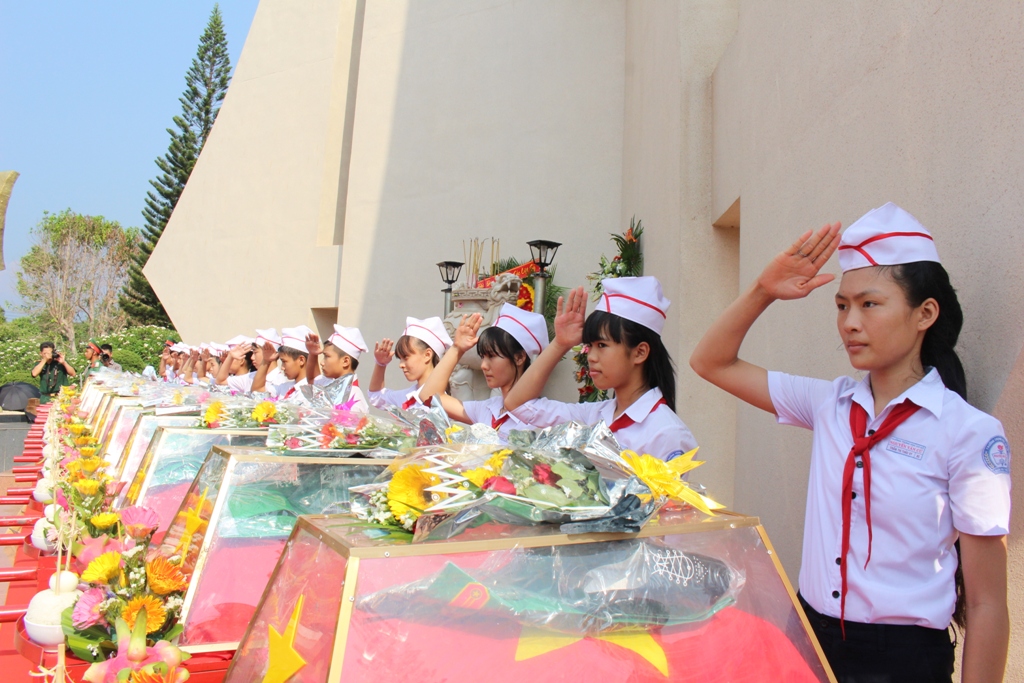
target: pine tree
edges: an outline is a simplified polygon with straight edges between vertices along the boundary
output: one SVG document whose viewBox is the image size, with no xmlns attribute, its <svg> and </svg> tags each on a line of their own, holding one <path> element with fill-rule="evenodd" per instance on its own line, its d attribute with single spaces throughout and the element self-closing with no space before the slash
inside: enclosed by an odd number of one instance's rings
<svg viewBox="0 0 1024 683">
<path fill-rule="evenodd" d="M 171 139 L 168 151 L 155 161 L 161 174 L 149 182 L 154 190 L 147 192 L 143 214 L 145 220 L 140 247 L 129 270 L 129 278 L 120 300 L 121 307 L 135 323 L 172 326 L 168 316 L 144 275 L 143 270 L 170 217 L 212 128 L 229 85 L 231 68 L 226 36 L 219 6 L 215 4 L 209 20 L 201 37 L 197 53 L 186 75 L 186 88 L 180 99 L 183 113 L 173 118 L 174 127 L 166 129 Z"/>
</svg>

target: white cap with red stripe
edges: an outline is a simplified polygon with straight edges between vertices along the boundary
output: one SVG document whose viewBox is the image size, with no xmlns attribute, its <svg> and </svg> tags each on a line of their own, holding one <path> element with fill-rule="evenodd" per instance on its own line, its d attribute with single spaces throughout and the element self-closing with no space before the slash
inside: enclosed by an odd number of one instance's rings
<svg viewBox="0 0 1024 683">
<path fill-rule="evenodd" d="M 843 272 L 867 267 L 883 265 L 897 265 L 925 261 L 940 262 L 933 238 L 927 229 L 912 215 L 890 201 L 883 206 L 870 211 L 848 227 L 842 235 L 838 251 L 840 265 Z"/>
<path fill-rule="evenodd" d="M 226 341 L 226 345 L 230 348 L 243 344 L 250 344 L 254 342 L 254 339 L 251 338 L 244 335 L 238 335 Z"/>
<path fill-rule="evenodd" d="M 442 321 L 438 316 L 422 320 L 407 316 L 405 329 L 402 336 L 411 336 L 424 342 L 439 356 L 443 355 L 453 342 L 446 330 Z"/>
<path fill-rule="evenodd" d="M 283 328 L 281 345 L 282 347 L 298 351 L 302 353 L 307 353 L 306 342 L 306 337 L 313 332 L 309 327 L 302 325 L 294 328 Z"/>
<path fill-rule="evenodd" d="M 358 360 L 360 353 L 368 350 L 363 337 L 358 328 L 349 328 L 334 324 L 334 334 L 331 335 L 328 340 L 331 344 L 340 349 L 345 353 Z"/>
<path fill-rule="evenodd" d="M 494 322 L 493 326 L 508 332 L 523 348 L 531 356 L 537 356 L 548 344 L 549 340 L 546 321 L 542 315 L 524 310 L 510 304 L 505 303 L 500 310 L 498 318 Z"/>
<path fill-rule="evenodd" d="M 257 335 L 255 342 L 256 345 L 262 347 L 268 342 L 272 344 L 275 349 L 282 345 L 282 338 L 277 333 L 276 328 L 271 328 L 269 329 L 256 329 Z"/>
<path fill-rule="evenodd" d="M 660 282 L 653 276 L 610 278 L 602 280 L 602 294 L 594 310 L 607 312 L 637 323 L 661 334 L 666 320 L 666 313 L 671 303 L 663 294 Z"/>
</svg>

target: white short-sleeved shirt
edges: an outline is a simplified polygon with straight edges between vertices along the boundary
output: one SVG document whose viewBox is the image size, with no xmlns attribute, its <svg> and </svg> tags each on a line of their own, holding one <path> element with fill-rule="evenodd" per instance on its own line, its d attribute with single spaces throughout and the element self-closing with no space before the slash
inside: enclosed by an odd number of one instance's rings
<svg viewBox="0 0 1024 683">
<path fill-rule="evenodd" d="M 667 461 L 697 447 L 697 443 L 690 431 L 678 416 L 665 404 L 659 404 L 663 397 L 660 389 L 652 388 L 636 401 L 623 413 L 633 420 L 633 424 L 615 431 L 615 437 L 623 448 L 642 454 L 648 454 Z M 523 422 L 541 428 L 572 421 L 590 425 L 603 421 L 610 426 L 615 422 L 616 400 L 585 403 L 565 403 L 543 398 L 539 398 L 522 405 L 512 412 Z"/>
<path fill-rule="evenodd" d="M 385 410 L 389 407 L 393 406 L 403 408 L 411 398 L 415 402 L 410 405 L 424 405 L 419 396 L 420 388 L 414 383 L 410 388 L 403 390 L 393 390 L 384 388 L 379 391 L 369 391 L 369 401 L 371 405 L 379 409 Z"/>
<path fill-rule="evenodd" d="M 958 563 L 954 545 L 959 532 L 975 535 L 1007 535 L 1010 516 L 1010 452 L 1000 421 L 973 407 L 944 385 L 935 369 L 889 404 L 878 416 L 874 416 L 874 401 L 867 376 L 859 382 L 848 376 L 829 381 L 769 372 L 769 391 L 779 422 L 814 430 L 799 584 L 802 595 L 815 610 L 834 617 L 840 617 L 842 510 L 842 480 L 846 459 L 853 445 L 849 415 L 855 400 L 868 414 L 867 430 L 878 429 L 893 407 L 908 398 L 921 408 L 871 449 L 871 509 L 873 538 L 870 563 L 866 566 L 868 542 L 863 493 L 863 468 L 854 469 L 847 593 L 845 618 L 853 622 L 912 625 L 946 630 L 955 606 L 954 574 Z"/>
<path fill-rule="evenodd" d="M 253 382 L 256 372 L 250 372 L 242 375 L 229 375 L 226 381 L 226 385 L 231 391 L 241 393 L 247 393 L 251 392 Z"/>
<path fill-rule="evenodd" d="M 519 419 L 515 414 L 504 412 L 504 397 L 499 395 L 480 401 L 466 401 L 461 404 L 467 415 L 474 424 L 479 423 L 485 424 L 493 427 L 496 421 L 504 415 L 508 414 L 508 419 L 498 426 L 498 433 L 503 442 L 507 441 L 510 430 L 526 430 L 533 429 L 533 426 Z"/>
<path fill-rule="evenodd" d="M 369 410 L 369 405 L 356 379 L 350 388 L 349 401 L 351 405 L 348 411 L 363 415 L 368 414 Z M 337 378 L 330 378 L 320 374 L 315 377 L 313 382 L 314 386 L 322 387 L 334 382 Z"/>
</svg>

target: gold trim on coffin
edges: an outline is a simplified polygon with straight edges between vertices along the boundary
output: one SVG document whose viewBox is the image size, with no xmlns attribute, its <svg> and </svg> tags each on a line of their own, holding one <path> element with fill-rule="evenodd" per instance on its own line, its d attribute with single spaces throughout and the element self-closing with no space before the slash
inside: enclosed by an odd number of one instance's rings
<svg viewBox="0 0 1024 683">
<path fill-rule="evenodd" d="M 237 462 L 274 462 L 287 464 L 328 465 L 381 466 L 382 470 L 392 463 L 393 459 L 312 457 L 304 455 L 277 455 L 269 453 L 265 447 L 213 445 L 197 477 L 197 481 L 213 455 L 228 460 L 221 482 L 229 481 Z M 218 495 L 211 513 L 183 603 L 178 622 L 185 623 L 195 597 L 198 583 L 195 579 L 200 576 L 208 558 L 213 531 L 226 502 L 227 496 Z M 180 648 L 189 653 L 236 650 L 239 642 L 196 645 L 185 645 Z M 311 527 L 309 531 L 325 542 L 330 543 L 331 535 Z M 268 586 L 275 580 L 281 563 L 279 557 L 268 582 Z M 262 609 L 265 589 L 256 606 L 255 616 Z M 179 508 L 172 521 L 172 526 L 183 510 Z M 285 551 L 295 533 L 294 529 L 286 542 Z M 302 523 L 306 516 L 299 516 L 296 527 Z M 252 624 L 251 621 L 243 637 L 244 641 Z M 254 430 L 242 430 L 247 434 Z M 188 499 L 187 493 L 183 505 Z"/>
<path fill-rule="evenodd" d="M 838 683 L 829 665 L 822 649 L 815 635 L 804 610 L 798 599 L 796 594 L 773 547 L 763 526 L 757 525 L 757 531 L 790 598 L 805 631 L 809 634 L 810 640 L 830 682 Z"/>
<path fill-rule="evenodd" d="M 160 426 L 154 435 L 124 496 L 123 502 L 125 506 L 136 504 L 148 490 L 150 477 L 150 466 L 156 454 L 169 436 L 187 432 L 191 433 L 239 436 L 267 434 L 267 429 L 231 429 L 217 430 L 195 427 L 164 427 Z M 217 443 L 210 447 L 215 448 Z"/>
<path fill-rule="evenodd" d="M 355 520 L 349 515 L 306 515 L 299 518 L 299 524 L 307 523 L 310 528 L 322 531 L 326 542 L 347 558 L 367 558 L 406 557 L 553 546 L 559 546 L 705 532 L 744 527 L 757 527 L 761 524 L 758 518 L 726 510 L 718 510 L 715 517 L 708 517 L 698 521 L 682 521 L 663 523 L 653 520 L 637 533 L 593 533 L 572 535 L 561 533 L 540 534 L 462 541 L 452 539 L 426 542 L 354 547 L 346 543 L 343 537 L 362 532 L 362 528 L 342 524 L 347 520 Z M 520 529 L 537 529 L 548 528 L 543 526 L 531 527 L 524 526 Z M 340 530 L 350 528 L 352 532 L 346 533 Z"/>
</svg>

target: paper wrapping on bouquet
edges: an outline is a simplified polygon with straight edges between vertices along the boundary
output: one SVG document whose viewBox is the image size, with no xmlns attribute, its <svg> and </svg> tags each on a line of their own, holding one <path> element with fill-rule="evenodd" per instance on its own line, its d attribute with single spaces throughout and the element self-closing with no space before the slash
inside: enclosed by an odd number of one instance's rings
<svg viewBox="0 0 1024 683">
<path fill-rule="evenodd" d="M 572 546 L 519 549 L 494 554 L 478 570 L 464 569 L 450 562 L 432 576 L 365 596 L 356 603 L 360 610 L 383 617 L 430 623 L 440 620 L 471 630 L 496 621 L 511 621 L 525 628 L 541 629 L 580 637 L 655 626 L 668 626 L 701 621 L 734 602 L 745 581 L 743 573 L 722 560 L 669 547 L 652 540 L 634 540 Z"/>
<path fill-rule="evenodd" d="M 197 426 L 212 429 L 261 429 L 274 425 L 297 424 L 316 425 L 329 418 L 331 408 L 317 409 L 303 403 L 287 400 L 258 400 L 244 396 L 208 397 L 201 407 Z"/>
</svg>

